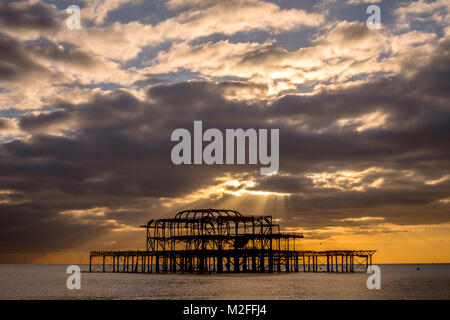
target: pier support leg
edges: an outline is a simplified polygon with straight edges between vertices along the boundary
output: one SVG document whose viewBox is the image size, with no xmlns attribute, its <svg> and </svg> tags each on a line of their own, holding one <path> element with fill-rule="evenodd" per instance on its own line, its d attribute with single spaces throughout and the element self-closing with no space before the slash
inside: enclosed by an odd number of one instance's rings
<svg viewBox="0 0 450 320">
<path fill-rule="evenodd" d="M 233 262 L 234 262 L 234 267 L 233 271 L 236 273 L 239 273 L 240 269 L 239 262 L 239 258 L 238 254 L 235 254 Z"/>
<path fill-rule="evenodd" d="M 252 272 L 256 272 L 257 268 L 257 264 L 256 260 L 257 258 L 255 254 L 253 254 L 251 258 L 252 264 Z"/>
<path fill-rule="evenodd" d="M 288 272 L 290 271 L 290 257 L 289 253 L 287 253 L 285 259 L 286 257 L 285 271 Z"/>
<path fill-rule="evenodd" d="M 260 258 L 260 272 L 264 272 L 265 270 L 265 257 L 264 253 L 261 253 Z"/>
<path fill-rule="evenodd" d="M 217 257 L 217 271 L 218 273 L 222 273 L 223 271 L 223 258 L 222 254 L 219 254 Z"/>
<path fill-rule="evenodd" d="M 271 274 L 273 271 L 273 254 L 271 250 L 268 255 L 268 259 L 269 271 Z"/>
</svg>

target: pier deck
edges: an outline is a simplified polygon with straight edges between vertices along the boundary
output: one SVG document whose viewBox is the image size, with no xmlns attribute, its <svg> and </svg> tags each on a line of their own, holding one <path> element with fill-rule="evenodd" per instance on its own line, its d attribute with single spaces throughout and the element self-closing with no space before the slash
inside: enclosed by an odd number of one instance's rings
<svg viewBox="0 0 450 320">
<path fill-rule="evenodd" d="M 163 251 L 159 252 L 131 250 L 117 251 L 90 251 L 90 272 L 130 272 L 153 273 L 208 273 L 215 272 L 219 273 L 264 272 L 365 272 L 368 266 L 372 264 L 372 256 L 376 250 L 342 250 L 320 251 L 284 251 L 273 250 L 268 252 L 254 249 L 246 250 L 211 250 Z M 96 260 L 100 263 L 95 264 Z"/>
</svg>

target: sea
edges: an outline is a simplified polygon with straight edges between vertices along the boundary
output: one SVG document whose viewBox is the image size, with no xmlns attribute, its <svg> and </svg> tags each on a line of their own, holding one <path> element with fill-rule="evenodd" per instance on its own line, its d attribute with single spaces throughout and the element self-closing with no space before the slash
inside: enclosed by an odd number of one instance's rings
<svg viewBox="0 0 450 320">
<path fill-rule="evenodd" d="M 0 269 L 0 300 L 21 299 L 43 299 L 47 300 L 60 299 L 117 300 L 163 299 L 216 300 L 273 300 L 347 299 L 352 300 L 388 299 L 392 300 L 417 299 L 450 299 L 450 264 L 380 264 L 380 289 L 368 289 L 367 281 L 370 274 L 362 273 L 284 273 L 262 274 L 160 274 L 88 272 L 90 266 L 80 265 L 80 289 L 67 289 L 67 279 L 71 274 L 66 273 L 68 265 L 39 265 L 1 264 Z"/>
</svg>

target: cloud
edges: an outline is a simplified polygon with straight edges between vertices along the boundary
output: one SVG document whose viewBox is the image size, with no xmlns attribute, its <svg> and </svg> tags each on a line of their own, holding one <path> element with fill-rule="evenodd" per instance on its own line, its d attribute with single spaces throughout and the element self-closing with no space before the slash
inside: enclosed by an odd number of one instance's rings
<svg viewBox="0 0 450 320">
<path fill-rule="evenodd" d="M 76 87 L 94 83 L 111 82 L 126 84 L 130 84 L 140 79 L 140 76 L 127 70 L 123 70 L 119 64 L 91 54 L 85 51 L 67 44 L 57 44 L 45 38 L 25 43 L 17 40 L 5 34 L 0 33 L 1 60 L 0 65 L 0 82 L 5 88 L 1 94 L 0 109 L 16 108 L 21 109 L 40 109 L 43 104 L 54 102 L 56 96 L 68 98 L 72 97 L 77 102 L 83 93 Z"/>
<path fill-rule="evenodd" d="M 448 12 L 450 9 L 450 4 L 444 0 L 430 1 L 418 0 L 416 1 L 401 3 L 394 11 L 395 16 L 397 17 L 396 26 L 401 29 L 406 29 L 411 28 L 413 24 L 418 23 L 430 22 L 431 21 L 443 26 L 448 26 L 450 19 Z"/>
<path fill-rule="evenodd" d="M 348 4 L 354 5 L 355 4 L 372 4 L 381 2 L 381 0 L 352 0 L 348 1 Z"/>
<path fill-rule="evenodd" d="M 8 137 L 13 137 L 21 134 L 22 133 L 15 119 L 7 118 L 1 118 L 0 116 L 0 139 L 3 140 Z"/>
<path fill-rule="evenodd" d="M 12 1 L 10 2 L 2 2 L 0 5 L 0 27 L 1 25 L 3 30 L 4 28 L 21 30 L 35 29 L 45 31 L 55 31 L 59 29 L 60 25 L 58 18 L 59 18 L 54 5 L 50 5 L 42 2 L 30 1 Z"/>
<path fill-rule="evenodd" d="M 111 242 L 140 245 L 141 235 L 135 228 L 150 218 L 173 215 L 179 209 L 205 207 L 233 208 L 248 214 L 273 214 L 283 226 L 296 229 L 300 226 L 317 239 L 334 241 L 339 236 L 388 234 L 448 223 L 449 193 L 449 106 L 450 38 L 444 24 L 446 11 L 441 2 L 400 3 L 394 14 L 417 17 L 406 29 L 386 27 L 380 30 L 371 30 L 350 16 L 339 22 L 333 13 L 288 8 L 281 4 L 254 0 L 242 1 L 176 1 L 168 2 L 150 25 L 146 19 L 124 20 L 125 11 L 144 9 L 144 3 L 116 1 L 86 3 L 82 30 L 67 30 L 64 23 L 66 12 L 43 2 L 17 1 L 0 5 L 0 102 L 2 114 L 0 118 L 0 245 L 2 252 L 43 252 L 79 247 L 84 250 Z M 220 166 L 175 166 L 170 159 L 170 133 L 177 128 L 192 130 L 193 120 L 202 120 L 205 128 L 280 128 L 280 173 L 272 176 L 260 176 L 258 165 Z"/>
<path fill-rule="evenodd" d="M 81 14 L 83 18 L 89 20 L 93 20 L 96 25 L 100 25 L 104 23 L 109 13 L 110 12 L 118 9 L 122 7 L 127 4 L 135 5 L 142 3 L 142 0 L 85 0 L 86 5 L 82 10 Z"/>
<path fill-rule="evenodd" d="M 61 230 L 79 234 L 87 243 L 95 238 L 89 236 L 87 231 L 107 234 L 117 229 L 127 230 L 147 219 L 149 210 L 169 214 L 181 207 L 218 206 L 234 202 L 233 198 L 247 199 L 232 206 L 244 212 L 254 211 L 263 200 L 267 204 L 259 209 L 262 214 L 274 210 L 285 226 L 298 226 L 299 222 L 307 229 L 319 229 L 325 226 L 338 226 L 350 223 L 363 225 L 370 222 L 355 220 L 350 222 L 344 219 L 361 217 L 382 217 L 384 222 L 402 225 L 441 223 L 447 221 L 448 204 L 440 200 L 447 198 L 450 186 L 448 179 L 442 179 L 448 172 L 448 129 L 449 109 L 441 98 L 449 96 L 445 84 L 447 78 L 440 76 L 450 66 L 448 46 L 441 45 L 428 65 L 416 71 L 413 77 L 395 76 L 341 90 L 325 91 L 309 96 L 290 95 L 269 104 L 225 99 L 223 84 L 201 81 L 154 85 L 148 88 L 146 97 L 140 99 L 126 89 L 95 95 L 88 101 L 80 104 L 62 103 L 56 110 L 22 115 L 17 125 L 28 137 L 3 143 L 0 148 L 0 189 L 26 195 L 27 202 L 0 203 L 1 210 L 16 217 L 2 221 L 1 233 L 5 234 L 31 232 L 30 216 L 35 216 L 47 234 L 44 241 L 33 244 L 14 235 L 6 242 L 11 250 L 27 246 L 32 250 L 55 247 L 49 239 L 62 239 L 60 246 L 68 246 L 72 238 L 61 235 Z M 178 127 L 192 129 L 193 121 L 202 119 L 205 127 L 226 128 L 273 127 L 280 128 L 280 175 L 265 177 L 259 175 L 257 166 L 174 166 L 170 160 L 170 132 Z M 353 119 L 377 111 L 387 115 L 383 127 L 375 126 L 360 130 L 351 125 L 332 127 L 338 119 Z M 97 212 L 95 208 L 105 208 L 102 215 L 94 214 L 76 215 L 81 212 Z M 432 86 L 422 80 L 424 75 L 436 82 Z M 229 180 L 238 181 L 231 186 L 223 183 Z M 3 126 L 8 128 L 13 125 L 5 119 Z M 303 119 L 303 126 L 293 121 Z"/>
<path fill-rule="evenodd" d="M 168 51 L 160 51 L 150 66 L 142 70 L 143 73 L 158 74 L 188 70 L 213 79 L 224 77 L 233 77 L 252 81 L 269 87 L 267 94 L 275 95 L 292 90 L 296 90 L 298 86 L 311 87 L 312 91 L 316 85 L 333 85 L 353 82 L 355 77 L 381 72 L 393 72 L 397 63 L 381 56 L 388 54 L 390 46 L 388 35 L 378 32 L 372 32 L 363 23 L 342 21 L 315 38 L 311 46 L 304 47 L 291 51 L 276 46 L 275 42 L 256 43 L 244 42 L 232 43 L 227 40 L 215 42 L 209 42 L 193 45 L 185 42 L 173 44 Z M 404 51 L 395 53 L 410 54 L 412 45 L 419 43 L 419 39 L 409 43 L 398 38 L 395 49 Z M 422 42 L 428 41 L 427 35 L 422 35 Z"/>
<path fill-rule="evenodd" d="M 28 77 L 32 76 L 33 74 L 43 76 L 52 74 L 51 70 L 47 70 L 31 59 L 28 51 L 27 46 L 3 34 L 0 34 L 0 47 L 2 60 L 0 66 L 1 71 L 0 75 L 0 79 L 4 81 L 24 80 Z"/>
<path fill-rule="evenodd" d="M 317 13 L 309 13 L 303 10 L 295 9 L 283 9 L 272 3 L 254 0 L 236 1 L 218 2 L 207 8 L 194 8 L 180 13 L 176 16 L 169 18 L 154 25 L 150 25 L 135 21 L 125 24 L 118 22 L 114 22 L 104 27 L 84 28 L 76 32 L 64 31 L 57 35 L 57 39 L 80 44 L 83 48 L 109 58 L 127 60 L 134 59 L 145 46 L 155 46 L 166 41 L 189 41 L 216 34 L 232 35 L 240 32 L 263 31 L 278 33 L 305 27 L 318 27 L 324 22 L 324 17 Z"/>
<path fill-rule="evenodd" d="M 170 9 L 177 9 L 189 7 L 203 7 L 218 3 L 221 0 L 169 0 L 167 1 L 166 2 L 166 6 Z"/>
</svg>

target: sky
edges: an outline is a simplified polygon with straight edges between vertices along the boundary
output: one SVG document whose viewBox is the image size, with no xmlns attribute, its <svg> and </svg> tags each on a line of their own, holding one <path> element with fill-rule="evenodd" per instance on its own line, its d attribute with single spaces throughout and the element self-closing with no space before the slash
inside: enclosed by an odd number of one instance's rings
<svg viewBox="0 0 450 320">
<path fill-rule="evenodd" d="M 226 208 L 250 215 L 272 215 L 285 231 L 302 231 L 306 237 L 296 247 L 307 249 L 378 249 L 373 263 L 450 262 L 450 16 L 449 0 L 424 1 L 330 0 L 307 1 L 219 0 L 157 0 L 27 1 L 0 1 L 0 262 L 55 263 L 85 262 L 90 249 L 145 248 L 145 233 L 138 227 L 153 218 L 172 217 L 180 210 L 196 208 Z M 174 165 L 169 155 L 175 143 L 170 140 L 171 132 L 179 127 L 193 131 L 193 121 L 201 119 L 204 128 L 263 128 L 280 130 L 280 166 L 277 174 L 260 176 L 260 165 Z M 380 6 L 381 29 L 369 29 L 366 24 L 369 4 Z M 68 5 L 80 6 L 81 29 L 67 27 Z"/>
</svg>

